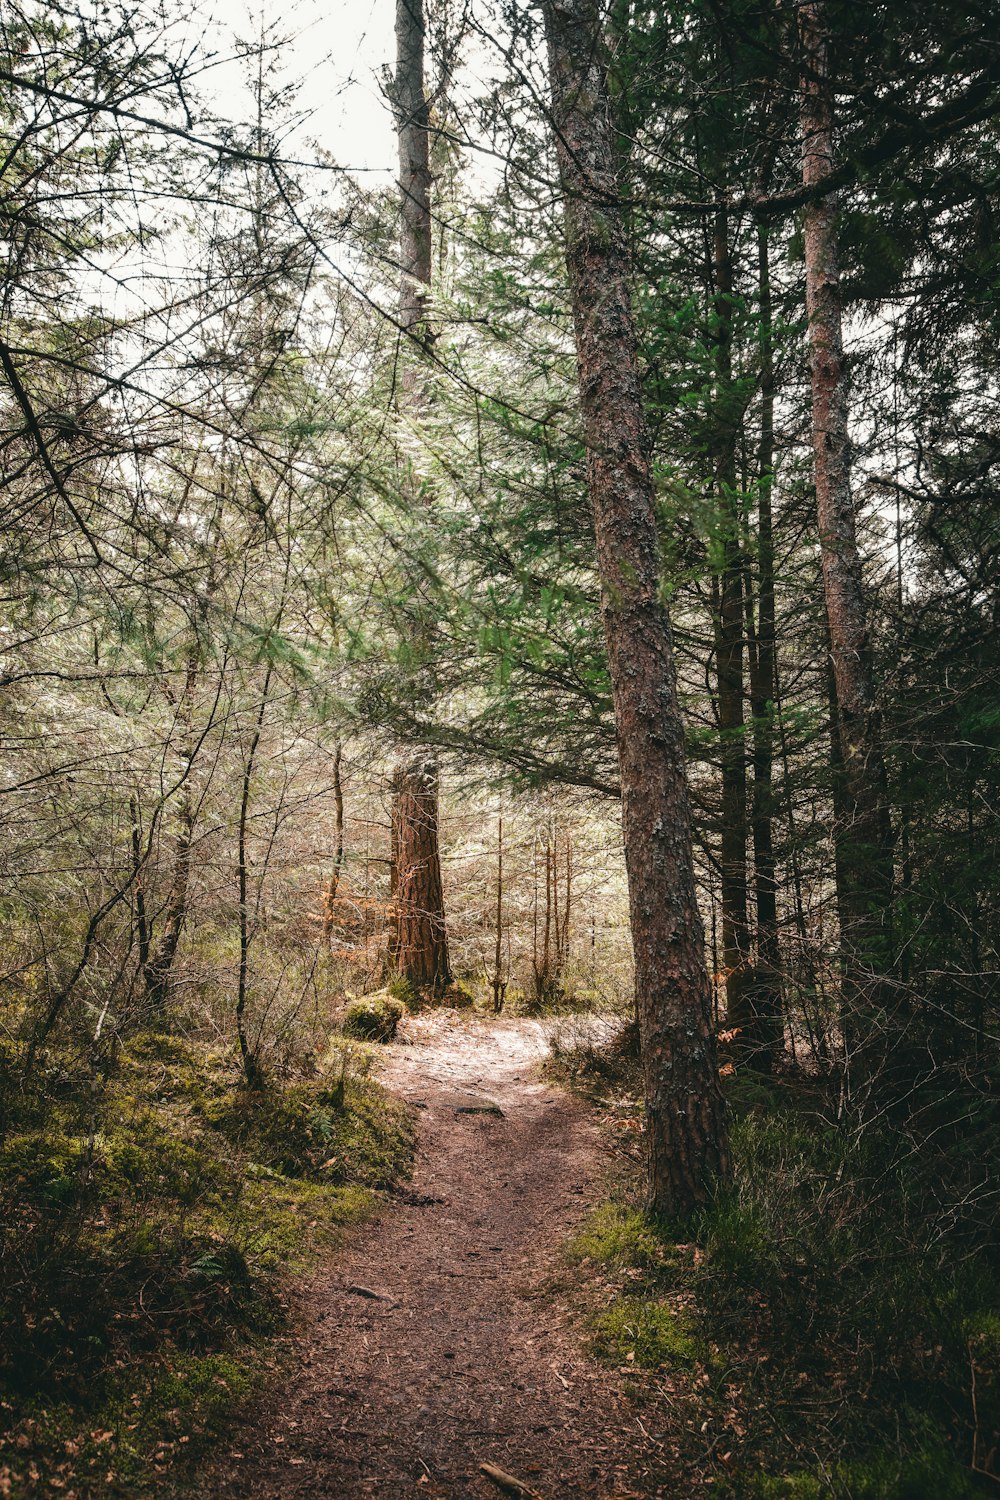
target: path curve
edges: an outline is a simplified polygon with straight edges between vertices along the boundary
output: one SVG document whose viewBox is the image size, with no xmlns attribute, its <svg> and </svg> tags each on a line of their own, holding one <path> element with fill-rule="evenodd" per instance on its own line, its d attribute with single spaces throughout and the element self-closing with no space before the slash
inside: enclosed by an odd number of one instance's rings
<svg viewBox="0 0 1000 1500">
<path fill-rule="evenodd" d="M 545 1028 L 533 1020 L 485 1021 L 444 1012 L 408 1022 L 411 1044 L 388 1048 L 381 1076 L 416 1108 L 420 1129 L 413 1180 L 330 1266 L 308 1293 L 291 1371 L 282 1389 L 234 1437 L 202 1493 L 230 1498 L 314 1497 L 455 1500 L 501 1493 L 478 1470 L 483 1461 L 520 1477 L 543 1497 L 586 1496 L 604 1500 L 631 1494 L 627 1470 L 643 1438 L 634 1413 L 615 1385 L 615 1375 L 589 1362 L 557 1293 L 541 1285 L 558 1264 L 559 1244 L 601 1192 L 602 1153 L 595 1125 L 584 1104 L 538 1081 L 537 1065 L 548 1047 Z"/>
</svg>

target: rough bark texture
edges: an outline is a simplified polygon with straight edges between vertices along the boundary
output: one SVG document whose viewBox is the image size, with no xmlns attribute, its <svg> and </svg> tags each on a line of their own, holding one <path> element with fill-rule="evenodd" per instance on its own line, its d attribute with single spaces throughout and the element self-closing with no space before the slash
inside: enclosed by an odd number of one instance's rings
<svg viewBox="0 0 1000 1500">
<path fill-rule="evenodd" d="M 395 916 L 395 959 L 398 972 L 416 986 L 442 994 L 451 980 L 445 924 L 437 823 L 438 807 L 436 772 L 433 763 L 419 757 L 397 766 L 393 791 L 396 827 Z"/>
<path fill-rule="evenodd" d="M 429 336 L 429 304 L 432 264 L 431 179 L 429 148 L 429 115 L 424 86 L 424 50 L 425 28 L 423 0 L 397 0 L 396 19 L 397 63 L 394 94 L 397 130 L 401 211 L 400 224 L 400 286 L 399 311 L 401 327 L 422 342 Z"/>
<path fill-rule="evenodd" d="M 892 884 L 892 851 L 886 773 L 877 708 L 870 636 L 851 492 L 846 369 L 843 352 L 841 291 L 838 266 L 837 201 L 832 193 L 811 202 L 804 211 L 806 291 L 812 383 L 812 417 L 816 498 L 825 601 L 836 702 L 836 725 L 843 771 L 844 813 L 838 828 L 839 901 L 845 959 L 852 986 L 886 972 L 889 960 L 889 920 Z M 804 62 L 802 96 L 803 181 L 806 188 L 818 187 L 834 170 L 833 97 L 827 70 L 827 41 L 822 3 L 803 4 L 799 13 Z"/>
<path fill-rule="evenodd" d="M 440 994 L 451 982 L 438 843 L 438 772 L 434 759 L 426 756 L 399 761 L 393 774 L 393 896 L 395 904 L 395 929 L 390 938 L 390 956 L 399 974 Z M 399 322 L 409 341 L 427 350 L 432 340 L 429 312 L 432 265 L 431 174 L 429 155 L 429 117 L 424 85 L 424 50 L 425 28 L 423 0 L 396 0 L 397 65 L 394 95 L 398 142 L 401 215 Z M 419 366 L 408 349 L 401 350 L 402 374 L 398 386 L 401 411 L 419 417 L 424 401 Z M 432 650 L 430 626 L 425 631 L 425 650 Z"/>
<path fill-rule="evenodd" d="M 655 1212 L 684 1217 L 706 1201 L 716 1180 L 729 1174 L 726 1115 L 719 1085 L 703 930 L 696 902 L 682 728 L 677 701 L 670 623 L 661 595 L 660 551 L 630 292 L 630 260 L 622 220 L 613 154 L 613 135 L 599 47 L 597 9 L 591 0 L 549 0 L 545 7 L 558 161 L 565 202 L 567 258 L 601 593 L 621 771 L 624 835 L 645 1083 L 650 1205 Z"/>
</svg>

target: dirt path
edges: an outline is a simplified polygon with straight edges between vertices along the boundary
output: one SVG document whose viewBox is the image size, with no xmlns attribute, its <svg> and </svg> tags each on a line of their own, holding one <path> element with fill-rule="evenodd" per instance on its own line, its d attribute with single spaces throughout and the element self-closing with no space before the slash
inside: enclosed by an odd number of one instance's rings
<svg viewBox="0 0 1000 1500">
<path fill-rule="evenodd" d="M 632 1495 L 627 1469 L 643 1438 L 634 1413 L 614 1387 L 614 1377 L 587 1361 L 556 1297 L 539 1290 L 557 1258 L 559 1242 L 600 1192 L 600 1149 L 594 1125 L 582 1105 L 537 1081 L 534 1068 L 547 1049 L 543 1027 L 530 1021 L 486 1023 L 443 1016 L 411 1023 L 415 1045 L 390 1049 L 384 1074 L 389 1084 L 418 1108 L 421 1128 L 415 1173 L 409 1188 L 330 1268 L 329 1279 L 312 1287 L 288 1385 L 235 1439 L 203 1493 L 268 1500 L 272 1497 L 496 1497 L 500 1492 L 478 1472 L 483 1461 L 518 1475 L 545 1497 Z"/>
</svg>

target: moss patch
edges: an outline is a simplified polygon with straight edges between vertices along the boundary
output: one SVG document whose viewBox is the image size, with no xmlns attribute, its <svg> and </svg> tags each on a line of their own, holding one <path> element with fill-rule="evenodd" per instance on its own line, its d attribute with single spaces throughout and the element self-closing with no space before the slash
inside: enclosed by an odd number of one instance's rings
<svg viewBox="0 0 1000 1500">
<path fill-rule="evenodd" d="M 361 998 L 351 1002 L 345 1009 L 342 1024 L 344 1036 L 358 1040 L 385 1043 L 393 1041 L 405 1009 L 403 1002 L 388 994 L 378 994 Z"/>
<path fill-rule="evenodd" d="M 413 1130 L 405 1107 L 363 1076 L 363 1058 L 334 1047 L 323 1075 L 249 1090 L 241 1086 L 238 1059 L 213 1047 L 151 1033 L 133 1038 L 95 1082 L 72 1055 L 45 1054 L 22 1111 L 8 1094 L 0 1157 L 0 1493 L 35 1496 L 75 1488 L 93 1497 L 137 1489 L 146 1492 L 248 1395 L 282 1318 L 281 1278 L 304 1270 L 376 1205 L 375 1193 L 408 1171 Z"/>
<path fill-rule="evenodd" d="M 805 1472 L 777 1477 L 762 1476 L 733 1492 L 748 1500 L 974 1500 L 984 1492 L 976 1486 L 972 1475 L 942 1447 L 932 1447 L 927 1451 L 902 1457 L 881 1457 L 866 1463 L 839 1464 L 823 1475 Z"/>
<path fill-rule="evenodd" d="M 273 1093 L 236 1089 L 220 1098 L 206 1113 L 206 1121 L 239 1150 L 247 1153 L 253 1164 L 279 1172 L 283 1176 L 335 1184 L 357 1184 L 374 1188 L 388 1186 L 406 1170 L 413 1136 L 406 1108 L 373 1082 L 354 1080 L 334 1089 L 309 1083 L 294 1085 Z"/>
<path fill-rule="evenodd" d="M 590 1347 L 597 1358 L 619 1364 L 626 1360 L 644 1369 L 669 1370 L 679 1365 L 688 1367 L 705 1358 L 705 1348 L 696 1337 L 690 1315 L 682 1308 L 672 1306 L 665 1300 L 621 1297 L 589 1320 L 591 1331 Z"/>
<path fill-rule="evenodd" d="M 567 1246 L 566 1253 L 572 1262 L 588 1260 L 604 1266 L 620 1267 L 651 1268 L 660 1266 L 668 1255 L 669 1249 L 646 1216 L 637 1210 L 616 1202 L 606 1202 L 593 1209 Z"/>
</svg>

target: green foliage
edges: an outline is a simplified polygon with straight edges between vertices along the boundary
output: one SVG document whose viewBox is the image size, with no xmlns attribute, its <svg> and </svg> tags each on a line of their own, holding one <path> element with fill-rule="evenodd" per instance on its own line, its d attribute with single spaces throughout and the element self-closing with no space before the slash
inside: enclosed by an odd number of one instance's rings
<svg viewBox="0 0 1000 1500">
<path fill-rule="evenodd" d="M 389 979 L 386 988 L 386 993 L 392 998 L 408 1009 L 418 1011 L 423 1003 L 421 993 L 414 983 L 407 976 L 397 975 Z"/>
<path fill-rule="evenodd" d="M 865 1128 L 851 1133 L 791 1113 L 746 1115 L 733 1129 L 736 1182 L 701 1219 L 700 1237 L 706 1251 L 702 1278 L 718 1317 L 747 1308 L 746 1297 L 763 1298 L 769 1320 L 780 1337 L 802 1341 L 804 1355 L 814 1339 L 821 1338 L 826 1356 L 858 1349 L 861 1339 L 882 1380 L 921 1384 L 933 1373 L 919 1352 L 934 1343 L 943 1357 L 964 1360 L 964 1319 L 992 1307 L 997 1289 L 990 1271 L 988 1202 L 964 1202 L 965 1222 L 957 1221 L 951 1186 L 964 1180 L 965 1140 L 957 1134 L 945 1159 L 937 1163 L 942 1179 L 920 1170 L 909 1143 L 893 1132 Z M 950 1235 L 955 1254 L 944 1253 L 945 1235 Z"/>
<path fill-rule="evenodd" d="M 755 1458 L 745 1466 L 739 1444 L 715 1475 L 720 1494 L 757 1500 L 830 1496 L 838 1500 L 964 1500 L 978 1492 L 966 1464 L 975 1437 L 981 1461 L 1000 1435 L 1000 1296 L 989 1193 L 967 1196 L 967 1159 L 988 1150 L 989 1134 L 967 1096 L 938 1118 L 935 1160 L 915 1131 L 933 1129 L 932 1116 L 918 1115 L 906 1128 L 823 1122 L 805 1085 L 797 1096 L 788 1082 L 738 1087 L 742 1106 L 733 1128 L 735 1182 L 703 1213 L 693 1241 L 679 1241 L 670 1225 L 652 1222 L 625 1196 L 592 1210 L 567 1246 L 567 1257 L 583 1270 L 584 1308 L 594 1353 L 615 1364 L 669 1374 L 680 1392 L 690 1369 L 687 1389 L 703 1420 L 736 1423 Z M 975 1381 L 975 1413 L 970 1403 L 970 1381 Z"/>
</svg>

